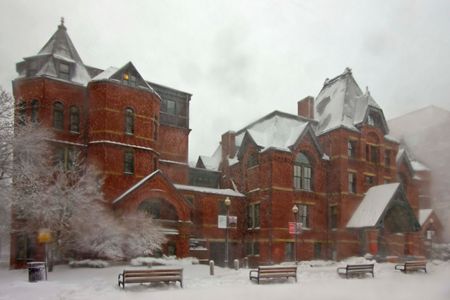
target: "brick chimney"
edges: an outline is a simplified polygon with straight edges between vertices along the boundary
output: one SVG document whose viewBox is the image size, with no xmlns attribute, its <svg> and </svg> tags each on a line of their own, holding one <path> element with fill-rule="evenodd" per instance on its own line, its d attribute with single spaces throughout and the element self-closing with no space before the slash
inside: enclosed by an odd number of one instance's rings
<svg viewBox="0 0 450 300">
<path fill-rule="evenodd" d="M 314 119 L 314 97 L 310 96 L 307 96 L 307 97 L 299 101 L 298 102 L 298 115 L 309 119 Z"/>
<path fill-rule="evenodd" d="M 229 131 L 225 133 L 221 137 L 222 155 L 223 158 L 229 155 L 230 159 L 234 157 L 236 153 L 235 136 L 235 132 L 233 131 Z"/>
</svg>

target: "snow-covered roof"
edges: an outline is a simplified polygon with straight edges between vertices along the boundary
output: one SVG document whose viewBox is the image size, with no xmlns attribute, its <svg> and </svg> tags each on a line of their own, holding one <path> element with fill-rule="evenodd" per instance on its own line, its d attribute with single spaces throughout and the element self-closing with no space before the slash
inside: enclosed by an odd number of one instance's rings
<svg viewBox="0 0 450 300">
<path fill-rule="evenodd" d="M 179 190 L 191 191 L 205 193 L 221 195 L 225 196 L 240 197 L 245 197 L 245 195 L 236 191 L 234 191 L 230 189 L 220 189 L 204 187 L 187 185 L 175 184 L 174 186 Z"/>
<path fill-rule="evenodd" d="M 130 194 L 138 188 L 145 182 L 153 177 L 158 173 L 162 171 L 158 170 L 156 170 L 145 177 L 143 178 L 130 188 L 123 193 L 112 202 L 114 204 L 118 203 L 119 202 Z"/>
<path fill-rule="evenodd" d="M 291 151 L 289 147 L 295 144 L 303 133 L 307 129 L 309 122 L 304 119 L 297 116 L 277 111 L 275 111 L 262 118 L 237 132 L 235 139 L 237 148 L 241 147 L 246 134 L 255 142 L 257 146 L 261 147 L 262 151 L 266 149 L 273 148 L 286 151 Z"/>
<path fill-rule="evenodd" d="M 350 69 L 347 67 L 344 73 L 330 80 L 326 80 L 322 89 L 319 94 L 315 99 L 314 103 L 315 109 L 314 116 L 318 123 L 317 132 L 319 135 L 325 133 L 334 129 L 343 127 L 352 130 L 358 131 L 356 126 L 364 121 L 370 108 L 381 112 L 381 109 L 367 89 L 365 93 L 362 92 L 355 80 Z M 387 133 L 387 126 L 382 115 L 382 123 Z"/>
<path fill-rule="evenodd" d="M 68 63 L 72 66 L 70 74 L 70 81 L 84 85 L 86 85 L 91 79 L 90 75 L 86 67 L 82 61 L 68 34 L 66 28 L 62 22 L 58 27 L 57 31 L 55 32 L 49 40 L 38 53 L 37 55 L 25 58 L 26 61 L 32 61 L 34 60 L 39 61 L 39 66 L 36 72 L 36 76 L 49 76 L 58 78 L 58 71 L 59 67 L 56 61 L 63 61 Z"/>
<path fill-rule="evenodd" d="M 410 162 L 412 163 L 411 164 L 414 171 L 430 171 L 430 169 L 426 166 L 420 162 L 415 160 Z"/>
<path fill-rule="evenodd" d="M 396 193 L 400 185 L 399 183 L 392 183 L 388 184 L 385 184 L 372 187 L 368 190 L 365 196 L 348 223 L 346 228 L 356 228 L 373 227 L 377 225 L 386 209 Z"/>
<path fill-rule="evenodd" d="M 218 171 L 221 162 L 222 156 L 222 148 L 220 144 L 216 149 L 212 156 L 202 156 L 204 155 L 199 156 L 199 160 L 202 162 L 204 167 L 209 170 Z"/>
<path fill-rule="evenodd" d="M 421 227 L 425 222 L 429 218 L 433 211 L 432 209 L 420 209 L 419 212 L 418 220 Z"/>
</svg>

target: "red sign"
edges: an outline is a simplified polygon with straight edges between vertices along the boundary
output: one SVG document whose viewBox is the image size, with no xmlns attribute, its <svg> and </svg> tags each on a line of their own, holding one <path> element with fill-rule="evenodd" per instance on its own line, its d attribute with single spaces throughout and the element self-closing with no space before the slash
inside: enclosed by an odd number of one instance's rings
<svg viewBox="0 0 450 300">
<path fill-rule="evenodd" d="M 296 232 L 295 227 L 297 227 L 297 234 L 301 234 L 302 230 L 302 223 L 289 222 L 288 225 L 289 223 L 289 233 L 291 234 L 295 234 Z"/>
</svg>

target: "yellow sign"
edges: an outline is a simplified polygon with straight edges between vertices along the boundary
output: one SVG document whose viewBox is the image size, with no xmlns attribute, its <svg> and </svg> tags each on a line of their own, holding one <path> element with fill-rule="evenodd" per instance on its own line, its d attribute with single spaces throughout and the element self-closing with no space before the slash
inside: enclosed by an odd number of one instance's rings
<svg viewBox="0 0 450 300">
<path fill-rule="evenodd" d="M 41 243 L 47 243 L 51 242 L 52 238 L 50 229 L 40 229 L 38 233 L 38 242 Z"/>
</svg>

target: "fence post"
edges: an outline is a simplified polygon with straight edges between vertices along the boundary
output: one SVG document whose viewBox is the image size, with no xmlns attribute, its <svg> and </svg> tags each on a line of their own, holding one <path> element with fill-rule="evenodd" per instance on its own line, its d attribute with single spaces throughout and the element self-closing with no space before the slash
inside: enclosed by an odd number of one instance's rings
<svg viewBox="0 0 450 300">
<path fill-rule="evenodd" d="M 238 259 L 234 259 L 234 268 L 235 270 L 239 270 L 239 260 Z"/>
<path fill-rule="evenodd" d="M 213 276 L 214 274 L 214 262 L 215 261 L 211 260 L 209 262 L 210 271 L 210 275 Z"/>
</svg>

